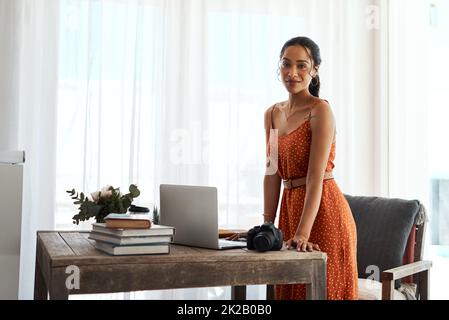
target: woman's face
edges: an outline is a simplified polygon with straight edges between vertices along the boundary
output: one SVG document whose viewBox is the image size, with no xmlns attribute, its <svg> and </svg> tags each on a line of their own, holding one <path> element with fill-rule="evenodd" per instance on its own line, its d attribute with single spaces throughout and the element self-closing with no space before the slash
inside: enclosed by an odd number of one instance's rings
<svg viewBox="0 0 449 320">
<path fill-rule="evenodd" d="M 280 62 L 280 74 L 284 85 L 289 93 L 294 94 L 298 93 L 308 88 L 312 79 L 316 74 L 315 66 L 313 64 L 311 57 L 306 48 L 299 45 L 295 45 L 286 48 Z"/>
</svg>

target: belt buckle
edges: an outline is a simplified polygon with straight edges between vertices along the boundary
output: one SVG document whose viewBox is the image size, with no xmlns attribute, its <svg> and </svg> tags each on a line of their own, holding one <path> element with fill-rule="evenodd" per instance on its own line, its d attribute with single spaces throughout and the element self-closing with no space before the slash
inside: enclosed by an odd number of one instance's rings
<svg viewBox="0 0 449 320">
<path fill-rule="evenodd" d="M 292 180 L 290 179 L 286 180 L 284 180 L 284 184 L 285 188 L 290 189 L 292 188 Z"/>
</svg>

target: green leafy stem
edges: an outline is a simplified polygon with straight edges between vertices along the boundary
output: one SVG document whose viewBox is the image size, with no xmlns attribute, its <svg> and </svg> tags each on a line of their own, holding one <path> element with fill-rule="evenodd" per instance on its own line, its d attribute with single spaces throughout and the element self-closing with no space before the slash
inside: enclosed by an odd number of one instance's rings
<svg viewBox="0 0 449 320">
<path fill-rule="evenodd" d="M 96 222 L 104 222 L 104 218 L 110 213 L 126 213 L 128 209 L 131 205 L 134 199 L 140 195 L 140 191 L 136 185 L 132 184 L 129 187 L 129 193 L 122 195 L 120 192 L 119 188 L 110 187 L 106 190 L 98 193 L 98 199 L 95 201 L 90 199 L 82 192 L 79 193 L 74 189 L 67 191 L 73 200 L 75 205 L 79 205 L 79 212 L 72 217 L 73 223 L 78 225 L 80 221 L 85 221 L 95 217 Z M 103 195 L 107 194 L 107 196 Z"/>
</svg>

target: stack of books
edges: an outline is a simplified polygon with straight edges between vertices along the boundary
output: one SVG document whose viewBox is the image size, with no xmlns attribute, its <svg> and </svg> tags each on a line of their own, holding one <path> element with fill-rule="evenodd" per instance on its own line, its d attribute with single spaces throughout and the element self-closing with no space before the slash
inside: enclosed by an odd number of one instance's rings
<svg viewBox="0 0 449 320">
<path fill-rule="evenodd" d="M 131 215 L 132 217 L 126 217 L 130 215 L 121 214 L 120 217 L 110 216 L 105 218 L 106 223 L 93 223 L 89 239 L 95 240 L 94 244 L 97 249 L 112 255 L 154 254 L 165 254 L 170 253 L 170 245 L 173 241 L 175 231 L 174 227 L 152 224 L 149 219 L 143 215 Z"/>
</svg>

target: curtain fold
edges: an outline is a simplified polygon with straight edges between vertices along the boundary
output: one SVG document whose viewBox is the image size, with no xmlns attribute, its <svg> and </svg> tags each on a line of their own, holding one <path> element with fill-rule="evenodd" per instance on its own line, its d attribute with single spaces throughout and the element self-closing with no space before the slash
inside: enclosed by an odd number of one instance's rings
<svg viewBox="0 0 449 320">
<path fill-rule="evenodd" d="M 0 126 L 0 148 L 25 150 L 26 160 L 24 169 L 21 244 L 19 299 L 29 299 L 33 297 L 36 230 L 50 230 L 54 228 L 55 214 L 56 135 L 58 48 L 58 23 L 59 19 L 58 2 L 49 0 L 0 1 L 0 74 L 0 105 L 1 109 Z"/>
<path fill-rule="evenodd" d="M 430 67 L 432 59 L 429 50 L 430 20 L 429 1 L 416 0 L 410 1 L 399 0 L 389 4 L 389 95 L 389 195 L 393 197 L 418 198 L 429 208 L 430 175 L 428 163 L 428 129 L 427 120 L 430 107 L 429 100 L 430 85 L 428 80 L 432 75 L 429 68 L 417 69 L 416 64 L 421 62 L 425 65 Z M 408 7 L 404 15 L 404 7 Z"/>
<path fill-rule="evenodd" d="M 21 40 L 19 70 L 20 79 L 19 100 L 19 148 L 25 150 L 27 154 L 27 161 L 24 168 L 24 184 L 22 214 L 22 241 L 21 264 L 19 298 L 32 298 L 34 283 L 34 273 L 36 230 L 52 230 L 55 226 L 56 208 L 55 204 L 56 158 L 57 94 L 58 68 L 58 25 L 59 19 L 58 2 L 49 0 L 43 1 L 23 1 Z"/>
</svg>

